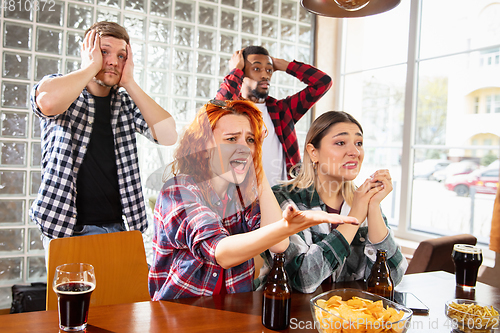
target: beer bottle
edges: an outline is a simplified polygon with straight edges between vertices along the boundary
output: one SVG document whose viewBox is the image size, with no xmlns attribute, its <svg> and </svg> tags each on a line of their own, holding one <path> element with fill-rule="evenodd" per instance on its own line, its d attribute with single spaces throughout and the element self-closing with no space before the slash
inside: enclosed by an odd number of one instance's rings
<svg viewBox="0 0 500 333">
<path fill-rule="evenodd" d="M 386 261 L 386 251 L 378 249 L 377 252 L 377 256 L 376 261 L 373 266 L 370 275 L 367 280 L 367 291 L 381 296 L 390 299 L 391 301 L 394 300 L 394 284 L 390 275 L 390 271 Z"/>
<path fill-rule="evenodd" d="M 285 257 L 284 253 L 277 253 L 274 258 L 274 264 L 267 278 L 263 293 L 262 314 L 262 324 L 267 328 L 273 330 L 282 330 L 288 328 L 290 320 L 291 300 L 291 291 L 285 269 L 284 268 Z"/>
</svg>

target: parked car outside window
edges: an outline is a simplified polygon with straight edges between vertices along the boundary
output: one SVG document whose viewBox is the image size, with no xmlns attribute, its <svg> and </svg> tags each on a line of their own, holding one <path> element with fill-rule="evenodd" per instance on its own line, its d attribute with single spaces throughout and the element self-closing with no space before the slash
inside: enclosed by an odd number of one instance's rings
<svg viewBox="0 0 500 333">
<path fill-rule="evenodd" d="M 499 169 L 497 168 L 489 169 L 491 168 L 483 168 L 485 169 L 476 170 L 469 174 L 451 176 L 445 180 L 445 186 L 448 190 L 456 192 L 458 196 L 468 196 L 471 190 L 471 187 L 474 186 L 477 193 L 492 194 L 496 194 L 499 181 Z"/>
</svg>

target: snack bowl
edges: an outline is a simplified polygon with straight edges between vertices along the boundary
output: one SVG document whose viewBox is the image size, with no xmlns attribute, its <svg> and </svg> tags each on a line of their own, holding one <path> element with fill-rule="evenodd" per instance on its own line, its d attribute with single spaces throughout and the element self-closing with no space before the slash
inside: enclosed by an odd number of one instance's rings
<svg viewBox="0 0 500 333">
<path fill-rule="evenodd" d="M 454 332 L 471 333 L 483 333 L 492 332 L 500 327 L 500 319 L 499 310 L 493 307 L 473 300 L 463 299 L 453 299 L 446 302 L 445 307 L 445 315 L 451 320 L 451 326 L 454 330 Z"/>
<path fill-rule="evenodd" d="M 403 333 L 407 331 L 410 326 L 410 322 L 413 314 L 412 310 L 383 297 L 362 290 L 346 288 L 347 289 L 336 289 L 317 295 L 310 300 L 310 305 L 315 327 L 320 333 L 357 332 L 375 331 L 383 333 Z"/>
</svg>

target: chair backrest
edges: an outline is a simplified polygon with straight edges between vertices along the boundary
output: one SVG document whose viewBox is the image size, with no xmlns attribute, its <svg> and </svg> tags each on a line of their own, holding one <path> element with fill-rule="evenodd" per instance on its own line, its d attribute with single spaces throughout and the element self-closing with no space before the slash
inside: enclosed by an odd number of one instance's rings
<svg viewBox="0 0 500 333">
<path fill-rule="evenodd" d="M 91 297 L 91 306 L 117 304 L 150 300 L 148 288 L 148 268 L 142 234 L 138 230 L 94 235 L 60 238 L 51 240 L 49 244 L 47 286 L 47 293 L 46 310 L 52 310 L 57 309 L 57 297 L 52 288 L 52 283 L 56 267 L 66 263 L 83 262 L 93 264 L 96 277 L 96 288 Z"/>
<path fill-rule="evenodd" d="M 454 265 L 451 256 L 454 244 L 463 244 L 476 245 L 477 239 L 473 235 L 467 234 L 459 234 L 461 235 L 445 236 L 426 240 L 421 242 L 415 251 L 407 269 L 406 274 L 426 272 L 443 270 L 454 274 Z"/>
</svg>

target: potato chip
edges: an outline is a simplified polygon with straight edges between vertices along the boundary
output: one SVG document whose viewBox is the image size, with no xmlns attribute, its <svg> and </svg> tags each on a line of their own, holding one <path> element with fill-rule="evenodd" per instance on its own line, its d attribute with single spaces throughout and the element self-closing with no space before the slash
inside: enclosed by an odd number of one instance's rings
<svg viewBox="0 0 500 333">
<path fill-rule="evenodd" d="M 372 301 L 358 297 L 354 297 L 344 302 L 340 296 L 332 296 L 328 301 L 319 300 L 315 303 L 326 311 L 316 308 L 315 314 L 323 332 L 328 333 L 389 333 L 402 332 L 405 327 L 394 323 L 402 319 L 404 315 L 404 311 L 399 311 L 389 306 L 385 309 L 382 301 Z"/>
<path fill-rule="evenodd" d="M 491 306 L 484 306 L 473 303 L 462 303 L 452 302 L 448 304 L 446 315 L 458 325 L 462 327 L 478 330 L 488 330 L 494 327 L 498 327 L 499 321 L 499 313 Z"/>
</svg>

